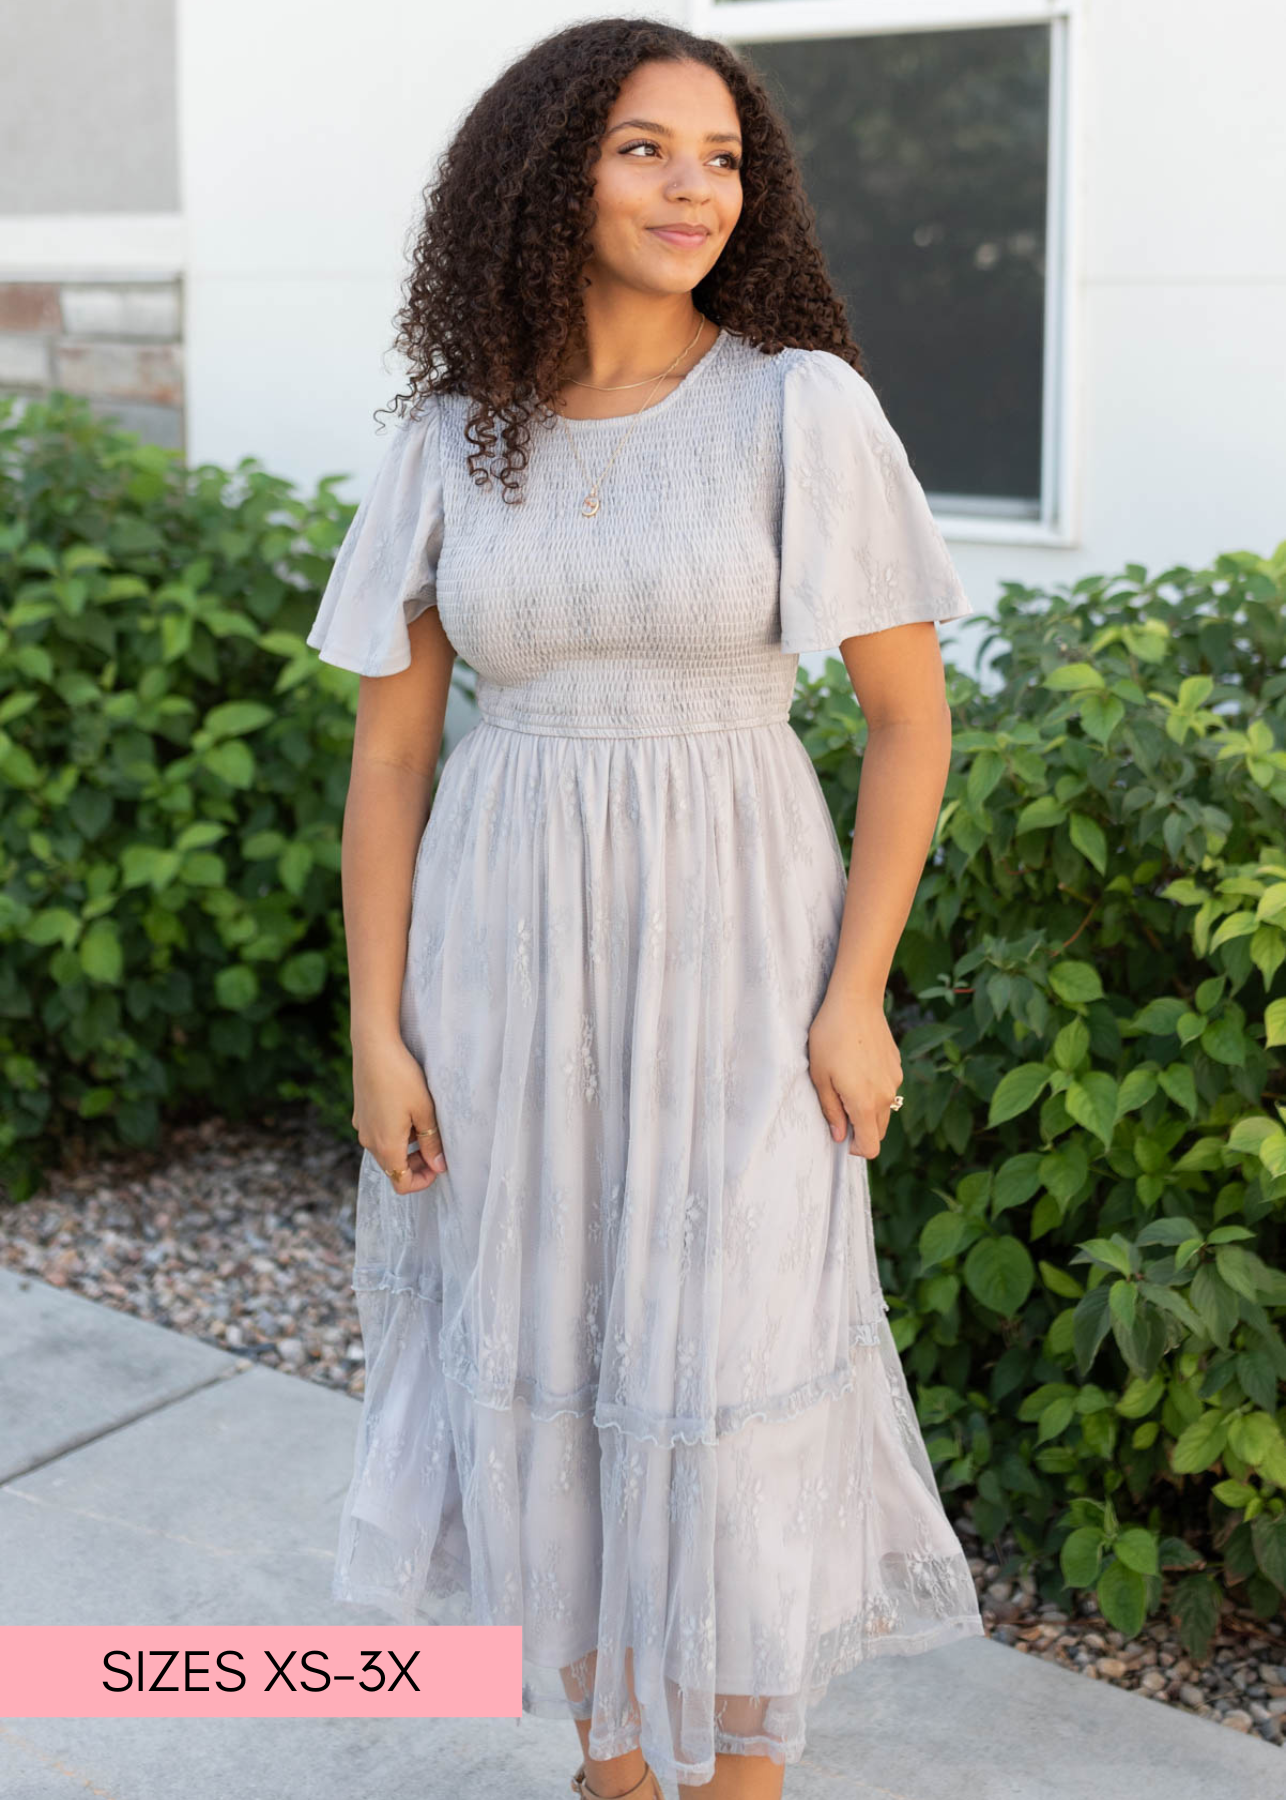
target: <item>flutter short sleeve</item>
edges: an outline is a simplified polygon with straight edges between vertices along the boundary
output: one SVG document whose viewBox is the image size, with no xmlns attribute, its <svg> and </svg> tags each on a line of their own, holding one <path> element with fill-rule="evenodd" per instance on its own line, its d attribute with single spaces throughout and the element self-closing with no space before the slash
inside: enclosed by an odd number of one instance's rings
<svg viewBox="0 0 1286 1800">
<path fill-rule="evenodd" d="M 366 676 L 386 676 L 406 669 L 412 660 L 407 626 L 436 601 L 436 569 L 442 541 L 443 491 L 439 446 L 440 406 L 433 394 L 422 397 L 416 411 L 394 421 L 374 477 L 353 518 L 339 550 L 306 642 L 317 650 L 321 660 Z"/>
<path fill-rule="evenodd" d="M 837 648 L 844 639 L 911 622 L 949 620 L 973 611 L 924 493 L 872 387 L 858 371 L 831 351 L 801 351 L 783 375 L 783 495 L 780 580 L 780 649 L 789 653 Z"/>
</svg>

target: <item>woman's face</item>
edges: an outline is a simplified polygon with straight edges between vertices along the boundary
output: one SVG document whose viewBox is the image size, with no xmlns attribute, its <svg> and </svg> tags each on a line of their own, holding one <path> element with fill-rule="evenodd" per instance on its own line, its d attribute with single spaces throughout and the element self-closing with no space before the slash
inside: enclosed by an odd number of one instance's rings
<svg viewBox="0 0 1286 1800">
<path fill-rule="evenodd" d="M 637 68 L 623 83 L 609 113 L 594 174 L 597 217 L 593 233 L 593 252 L 585 269 L 596 286 L 612 281 L 654 294 L 688 293 L 695 288 L 717 261 L 741 213 L 741 135 L 734 99 L 721 78 L 704 64 L 654 60 Z M 684 225 L 698 227 L 694 234 L 666 237 L 663 228 Z"/>
</svg>

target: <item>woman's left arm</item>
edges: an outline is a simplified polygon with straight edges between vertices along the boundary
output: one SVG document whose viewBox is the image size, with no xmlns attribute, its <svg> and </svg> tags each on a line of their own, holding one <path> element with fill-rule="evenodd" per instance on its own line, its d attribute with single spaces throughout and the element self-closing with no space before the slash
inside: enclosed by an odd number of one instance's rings
<svg viewBox="0 0 1286 1800">
<path fill-rule="evenodd" d="M 936 628 L 932 622 L 914 622 L 845 639 L 839 647 L 869 729 L 863 758 L 846 897 L 839 942 L 826 997 L 813 1022 L 808 1041 L 811 1076 L 835 1141 L 854 1128 L 850 1155 L 877 1156 L 903 1075 L 900 1056 L 884 1013 L 884 995 L 894 955 L 911 910 L 938 819 L 950 764 L 952 725 Z"/>
</svg>

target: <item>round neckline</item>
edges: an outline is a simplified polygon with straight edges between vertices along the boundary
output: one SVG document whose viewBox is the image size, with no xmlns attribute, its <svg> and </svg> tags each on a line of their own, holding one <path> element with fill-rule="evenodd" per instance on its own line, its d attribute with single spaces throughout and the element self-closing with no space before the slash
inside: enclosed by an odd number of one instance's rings
<svg viewBox="0 0 1286 1800">
<path fill-rule="evenodd" d="M 654 404 L 643 408 L 637 413 L 601 416 L 593 418 L 567 418 L 554 412 L 549 415 L 579 433 L 587 427 L 618 425 L 662 411 L 677 401 L 689 388 L 712 361 L 718 356 L 728 335 L 727 328 L 719 327 L 716 337 L 708 350 L 670 393 Z"/>
</svg>

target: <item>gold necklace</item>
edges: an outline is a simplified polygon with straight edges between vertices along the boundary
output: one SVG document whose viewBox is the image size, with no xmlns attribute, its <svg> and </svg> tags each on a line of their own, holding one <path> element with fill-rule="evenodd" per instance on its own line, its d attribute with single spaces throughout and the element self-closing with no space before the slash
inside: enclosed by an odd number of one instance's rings
<svg viewBox="0 0 1286 1800">
<path fill-rule="evenodd" d="M 648 410 L 646 401 L 632 418 L 630 424 L 598 476 L 592 483 L 582 502 L 581 516 L 593 518 L 598 514 L 600 507 L 599 487 L 644 412 Z M 699 315 L 699 323 L 693 339 L 675 358 L 666 370 L 652 382 L 652 392 L 669 375 L 677 364 L 694 346 L 706 321 L 704 315 Z M 560 413 L 559 417 L 574 457 L 588 480 L 589 474 L 578 452 L 567 421 Z M 645 385 L 641 383 L 624 385 Z"/>
</svg>

